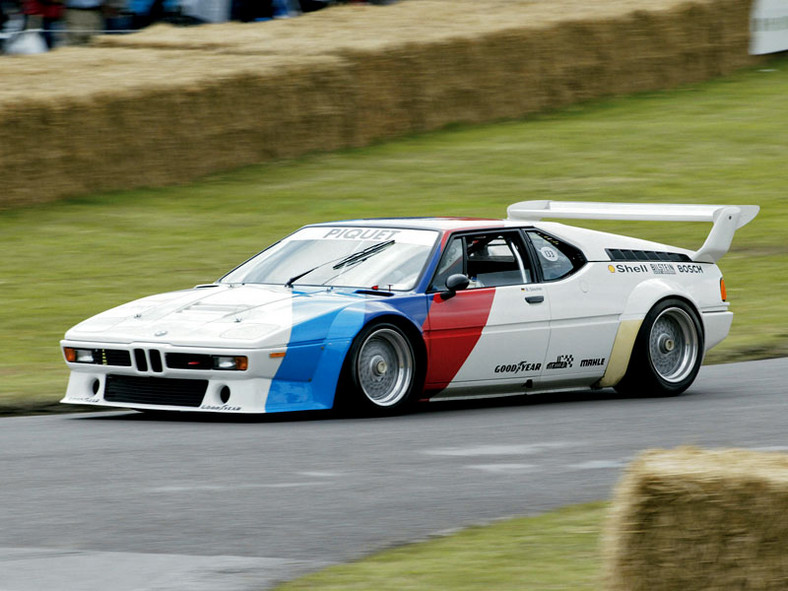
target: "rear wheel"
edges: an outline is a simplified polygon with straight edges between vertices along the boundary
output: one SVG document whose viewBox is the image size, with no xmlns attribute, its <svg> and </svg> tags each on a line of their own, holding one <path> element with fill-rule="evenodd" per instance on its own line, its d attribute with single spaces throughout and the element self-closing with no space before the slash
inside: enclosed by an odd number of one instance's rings
<svg viewBox="0 0 788 591">
<path fill-rule="evenodd" d="M 378 323 L 366 327 L 355 339 L 347 357 L 338 395 L 346 411 L 380 415 L 400 413 L 409 406 L 413 399 L 417 380 L 417 361 L 413 346 L 406 334 L 396 325 L 388 323 Z"/>
<path fill-rule="evenodd" d="M 616 387 L 618 391 L 628 394 L 635 394 L 663 396 L 675 396 L 687 389 L 696 378 L 703 358 L 704 344 L 703 330 L 698 315 L 692 307 L 684 301 L 676 299 L 669 299 L 660 302 L 652 308 L 646 316 L 636 339 L 629 365 L 626 375 Z"/>
</svg>

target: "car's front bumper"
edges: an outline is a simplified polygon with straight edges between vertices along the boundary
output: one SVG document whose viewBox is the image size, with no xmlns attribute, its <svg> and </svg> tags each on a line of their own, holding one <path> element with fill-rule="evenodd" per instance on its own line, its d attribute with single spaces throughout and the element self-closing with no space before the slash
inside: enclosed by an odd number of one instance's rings
<svg viewBox="0 0 788 591">
<path fill-rule="evenodd" d="M 148 410 L 235 413 L 264 413 L 327 409 L 333 405 L 336 376 L 325 375 L 326 379 L 315 379 L 313 368 L 299 362 L 297 371 L 289 371 L 283 363 L 286 356 L 297 358 L 303 347 L 285 347 L 250 350 L 177 347 L 165 344 L 132 343 L 120 345 L 63 340 L 60 346 L 98 351 L 95 363 L 66 362 L 71 372 L 63 403 Z M 172 368 L 168 364 L 168 353 L 203 355 L 239 356 L 248 357 L 248 369 L 244 371 L 228 370 Z M 309 349 L 325 350 L 332 348 L 313 345 Z"/>
</svg>

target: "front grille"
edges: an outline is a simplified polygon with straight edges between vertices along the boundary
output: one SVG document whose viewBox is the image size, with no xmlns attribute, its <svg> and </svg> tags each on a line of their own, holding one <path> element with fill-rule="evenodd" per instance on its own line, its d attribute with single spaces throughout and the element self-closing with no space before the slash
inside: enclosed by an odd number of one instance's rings
<svg viewBox="0 0 788 591">
<path fill-rule="evenodd" d="M 691 262 L 690 257 L 684 254 L 671 252 L 659 251 L 629 250 L 630 249 L 605 249 L 611 261 L 625 261 L 629 262 L 644 261 L 667 262 Z"/>
<path fill-rule="evenodd" d="M 143 349 L 134 349 L 134 355 L 136 363 L 137 369 L 142 372 L 146 372 L 148 368 L 145 352 Z"/>
<path fill-rule="evenodd" d="M 200 407 L 208 385 L 208 380 L 179 379 L 146 377 L 107 375 L 104 398 L 108 402 L 195 407 Z"/>
<path fill-rule="evenodd" d="M 152 372 L 159 373 L 163 372 L 162 360 L 161 355 L 159 351 L 154 349 L 149 350 L 150 366 Z"/>
<path fill-rule="evenodd" d="M 199 354 L 171 353 L 165 355 L 167 367 L 175 369 L 214 369 L 213 359 L 211 355 Z"/>
</svg>

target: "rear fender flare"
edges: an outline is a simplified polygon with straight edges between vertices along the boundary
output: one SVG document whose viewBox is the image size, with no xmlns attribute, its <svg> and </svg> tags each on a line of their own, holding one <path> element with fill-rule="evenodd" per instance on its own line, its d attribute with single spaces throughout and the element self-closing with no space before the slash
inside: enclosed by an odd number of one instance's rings
<svg viewBox="0 0 788 591">
<path fill-rule="evenodd" d="M 639 284 L 632 292 L 627 300 L 623 311 L 620 317 L 619 325 L 604 376 L 593 386 L 601 388 L 611 387 L 619 383 L 626 373 L 637 336 L 646 314 L 660 301 L 670 297 L 684 300 L 698 311 L 697 301 L 679 284 L 663 279 L 649 279 Z"/>
</svg>

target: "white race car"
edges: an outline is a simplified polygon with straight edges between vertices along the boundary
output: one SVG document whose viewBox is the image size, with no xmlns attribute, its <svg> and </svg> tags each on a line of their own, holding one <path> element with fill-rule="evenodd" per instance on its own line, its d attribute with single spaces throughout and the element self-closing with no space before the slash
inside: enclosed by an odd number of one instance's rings
<svg viewBox="0 0 788 591">
<path fill-rule="evenodd" d="M 214 283 L 137 300 L 92 317 L 69 330 L 60 345 L 71 373 L 64 403 L 152 410 L 260 413 L 338 408 L 380 414 L 401 411 L 417 401 L 535 393 L 558 390 L 611 387 L 635 395 L 677 395 L 691 385 L 706 352 L 725 338 L 733 321 L 717 260 L 726 253 L 736 230 L 757 216 L 758 206 L 664 205 L 531 201 L 510 205 L 507 220 L 444 218 L 368 219 L 307 225 L 258 254 Z M 541 218 L 696 221 L 714 222 L 706 242 L 695 252 L 648 241 L 548 222 Z"/>
</svg>

